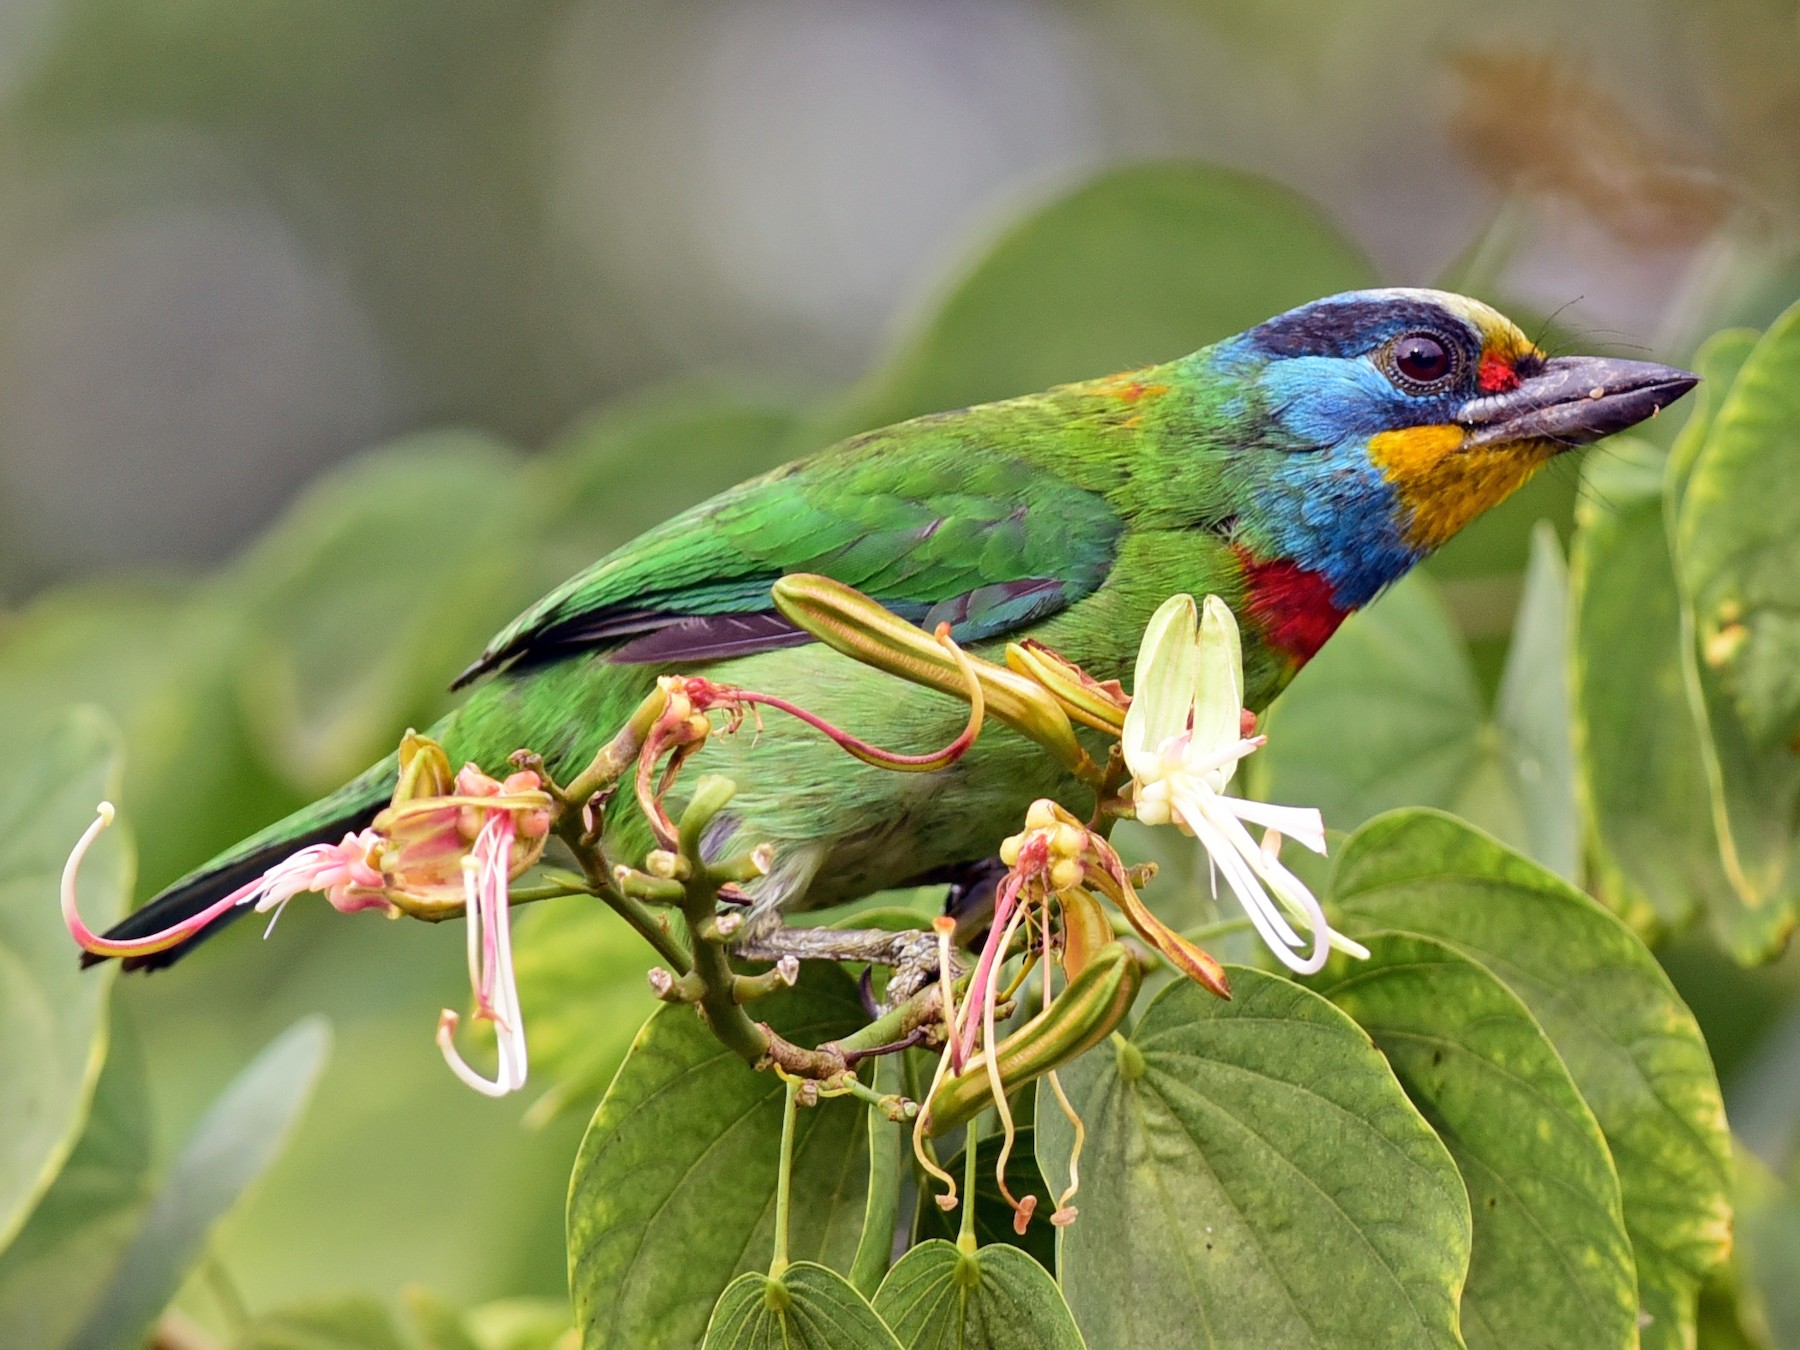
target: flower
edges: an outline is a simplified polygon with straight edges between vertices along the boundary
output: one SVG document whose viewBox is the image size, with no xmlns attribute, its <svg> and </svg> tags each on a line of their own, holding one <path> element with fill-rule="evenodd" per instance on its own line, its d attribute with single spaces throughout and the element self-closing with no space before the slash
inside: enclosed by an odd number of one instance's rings
<svg viewBox="0 0 1800 1350">
<path fill-rule="evenodd" d="M 498 1067 L 494 1079 L 483 1078 L 463 1059 L 454 1042 L 460 1015 L 448 1008 L 441 1011 L 435 1039 L 450 1068 L 463 1083 L 486 1095 L 498 1097 L 520 1089 L 527 1079 L 528 1058 L 510 946 L 510 881 L 534 864 L 545 848 L 551 820 L 551 803 L 536 774 L 525 770 L 496 782 L 470 763 L 456 776 L 457 795 L 420 799 L 385 812 L 395 847 L 383 859 L 395 867 L 395 885 L 428 895 L 443 883 L 446 860 L 455 858 L 467 919 L 467 957 L 477 1019 L 491 1022 L 496 1030 Z M 408 861 L 419 871 L 408 873 Z"/>
<path fill-rule="evenodd" d="M 372 909 L 441 919 L 461 905 L 468 918 L 468 963 L 477 1019 L 492 1022 L 497 1029 L 498 1069 L 495 1079 L 484 1079 L 467 1064 L 454 1045 L 459 1016 L 448 1008 L 441 1013 L 436 1039 L 452 1071 L 469 1086 L 494 1097 L 517 1090 L 526 1081 L 527 1057 L 510 944 L 510 883 L 540 860 L 549 836 L 555 806 L 537 774 L 524 770 L 497 781 L 470 763 L 452 778 L 443 750 L 428 739 L 409 733 L 401 747 L 399 780 L 392 802 L 363 831 L 347 834 L 339 843 L 304 846 L 249 882 L 167 929 L 136 939 L 110 939 L 94 933 L 79 916 L 76 891 L 79 866 L 96 837 L 114 818 L 114 807 L 103 802 L 65 864 L 61 890 L 63 916 L 71 934 L 85 950 L 106 957 L 142 955 L 166 950 L 197 934 L 230 909 L 247 904 L 279 914 L 290 899 L 304 892 L 319 892 L 342 914 Z"/>
<path fill-rule="evenodd" d="M 1150 825 L 1172 823 L 1201 842 L 1217 875 L 1221 873 L 1263 940 L 1284 965 L 1305 975 L 1322 969 L 1331 947 L 1364 958 L 1368 950 L 1329 928 L 1317 899 L 1278 859 L 1283 835 L 1323 855 L 1327 844 L 1318 810 L 1265 804 L 1228 796 L 1224 792 L 1239 761 L 1265 743 L 1265 737 L 1245 735 L 1242 710 L 1243 686 L 1242 656 L 1237 626 L 1229 608 L 1215 596 L 1207 596 L 1199 617 L 1192 597 L 1178 594 L 1162 604 L 1148 625 L 1137 658 L 1133 698 L 1124 720 L 1120 747 L 1131 775 L 1137 819 Z M 1249 834 L 1246 823 L 1265 828 L 1260 844 Z M 1311 941 L 1297 933 L 1291 919 L 1305 926 Z"/>
<path fill-rule="evenodd" d="M 372 830 L 346 834 L 338 844 L 316 844 L 301 849 L 197 913 L 161 931 L 137 939 L 109 939 L 93 932 L 80 917 L 77 899 L 77 880 L 80 865 L 95 839 L 115 819 L 115 809 L 110 802 L 100 802 L 96 818 L 79 839 L 66 862 L 61 881 L 61 907 L 66 926 L 82 948 L 101 957 L 126 957 L 151 954 L 172 948 L 198 933 L 224 913 L 243 904 L 253 904 L 259 912 L 274 909 L 276 919 L 289 900 L 302 892 L 321 892 L 338 912 L 351 913 L 370 908 L 393 909 L 383 893 L 383 877 L 368 862 L 375 840 Z"/>
</svg>

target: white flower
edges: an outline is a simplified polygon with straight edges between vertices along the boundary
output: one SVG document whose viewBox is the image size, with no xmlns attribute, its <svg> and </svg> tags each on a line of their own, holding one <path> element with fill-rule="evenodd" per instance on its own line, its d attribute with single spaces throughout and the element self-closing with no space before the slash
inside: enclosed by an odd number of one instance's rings
<svg viewBox="0 0 1800 1350">
<path fill-rule="evenodd" d="M 1323 821 L 1316 809 L 1268 805 L 1223 794 L 1240 760 L 1265 743 L 1263 737 L 1245 737 L 1242 722 L 1243 674 L 1238 628 L 1229 608 L 1215 596 L 1207 596 L 1200 616 L 1190 595 L 1176 595 L 1160 606 L 1147 628 L 1137 658 L 1133 697 L 1125 718 L 1120 747 L 1133 780 L 1137 819 L 1149 825 L 1172 823 L 1201 842 L 1217 875 L 1221 873 L 1263 940 L 1288 968 L 1307 975 L 1323 967 L 1332 947 L 1366 959 L 1367 949 L 1329 928 L 1317 899 L 1279 860 L 1280 839 L 1287 835 L 1321 855 L 1326 849 Z M 1249 833 L 1245 822 L 1265 828 L 1260 845 Z M 1299 923 L 1310 936 L 1302 937 L 1289 919 Z"/>
</svg>

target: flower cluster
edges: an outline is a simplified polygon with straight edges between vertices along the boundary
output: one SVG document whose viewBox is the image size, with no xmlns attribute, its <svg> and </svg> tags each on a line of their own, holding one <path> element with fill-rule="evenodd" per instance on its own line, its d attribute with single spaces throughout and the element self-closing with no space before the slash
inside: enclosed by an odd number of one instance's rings
<svg viewBox="0 0 1800 1350">
<path fill-rule="evenodd" d="M 527 1056 L 511 957 L 509 883 L 539 861 L 550 833 L 553 803 L 536 774 L 526 770 L 496 781 L 471 763 L 452 776 L 444 751 L 432 741 L 409 732 L 401 747 L 399 783 L 391 803 L 366 829 L 345 835 L 340 842 L 305 846 L 207 907 L 161 931 L 134 939 L 108 939 L 92 932 L 81 918 L 77 903 L 77 874 L 87 851 L 115 814 L 105 802 L 64 865 L 61 893 L 63 916 L 71 934 L 86 951 L 102 957 L 129 957 L 164 951 L 195 935 L 230 910 L 243 906 L 273 912 L 269 930 L 292 897 L 315 891 L 342 914 L 371 909 L 438 919 L 461 909 L 467 913 L 470 979 L 477 1017 L 496 1026 L 499 1067 L 495 1079 L 481 1078 L 462 1057 L 452 1041 L 459 1015 L 448 1009 L 441 1014 L 437 1040 L 452 1070 L 468 1085 L 496 1097 L 516 1090 L 526 1082 Z"/>
</svg>

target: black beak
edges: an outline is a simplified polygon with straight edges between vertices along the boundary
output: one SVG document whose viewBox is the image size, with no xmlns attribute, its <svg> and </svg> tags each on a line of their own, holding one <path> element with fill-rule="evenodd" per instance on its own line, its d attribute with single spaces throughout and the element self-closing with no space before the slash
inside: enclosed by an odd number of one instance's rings
<svg viewBox="0 0 1800 1350">
<path fill-rule="evenodd" d="M 1463 446 L 1548 440 L 1564 448 L 1583 445 L 1630 428 L 1668 406 L 1698 383 L 1697 375 L 1654 363 L 1598 357 L 1558 357 L 1547 360 L 1541 371 L 1523 380 L 1515 390 L 1472 399 L 1459 410 L 1456 420 L 1469 431 Z"/>
</svg>

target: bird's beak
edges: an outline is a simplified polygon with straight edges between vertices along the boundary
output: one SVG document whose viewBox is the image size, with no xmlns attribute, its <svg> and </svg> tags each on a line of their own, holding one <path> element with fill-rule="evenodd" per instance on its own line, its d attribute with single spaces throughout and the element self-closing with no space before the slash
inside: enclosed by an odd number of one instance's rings
<svg viewBox="0 0 1800 1350">
<path fill-rule="evenodd" d="M 1479 445 L 1547 441 L 1566 448 L 1586 444 L 1632 427 L 1659 412 L 1699 383 L 1697 375 L 1655 363 L 1600 357 L 1571 356 L 1548 359 L 1541 370 L 1508 392 L 1478 397 L 1463 405 L 1455 420 L 1466 429 L 1465 450 Z"/>
</svg>

